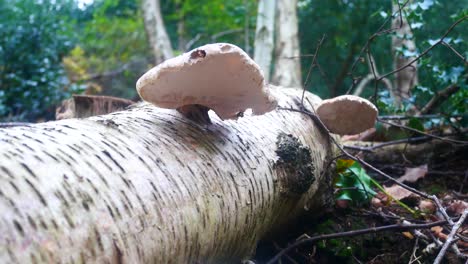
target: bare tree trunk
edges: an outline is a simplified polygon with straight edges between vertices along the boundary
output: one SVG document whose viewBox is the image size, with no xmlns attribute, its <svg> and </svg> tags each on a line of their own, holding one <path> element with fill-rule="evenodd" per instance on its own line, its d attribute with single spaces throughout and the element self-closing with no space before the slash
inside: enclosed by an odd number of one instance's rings
<svg viewBox="0 0 468 264">
<path fill-rule="evenodd" d="M 393 62 L 394 69 L 397 69 L 407 64 L 416 57 L 412 56 L 404 56 L 396 50 L 401 49 L 407 50 L 410 52 L 416 52 L 416 47 L 412 31 L 405 16 L 402 13 L 401 20 L 399 15 L 392 20 L 392 28 L 398 28 L 392 38 L 392 51 L 394 55 Z M 417 65 L 415 62 L 412 66 L 402 70 L 396 73 L 392 93 L 396 105 L 401 105 L 402 100 L 409 99 L 411 90 L 418 82 Z M 393 1 L 392 8 L 393 12 L 397 12 L 400 7 L 395 1 Z"/>
<path fill-rule="evenodd" d="M 161 12 L 159 0 L 142 0 L 141 5 L 144 21 L 145 28 L 147 35 L 149 43 L 153 51 L 155 58 L 155 64 L 159 64 L 163 61 L 173 57 L 173 52 L 169 38 L 165 28 Z"/>
<path fill-rule="evenodd" d="M 273 83 L 277 85 L 288 87 L 302 87 L 301 76 L 300 57 L 300 52 L 298 36 L 297 4 L 297 0 L 277 0 L 276 27 L 275 54 L 275 64 L 273 78 Z"/>
<path fill-rule="evenodd" d="M 185 21 L 185 17 L 181 17 L 183 18 L 180 18 L 177 24 L 178 42 L 178 49 L 181 51 L 185 51 L 186 46 L 188 41 L 187 42 L 186 36 Z"/>
<path fill-rule="evenodd" d="M 173 110 L 160 109 L 149 105 L 140 105 L 125 111 L 84 119 L 70 119 L 28 126 L 0 129 L 0 263 L 236 263 L 252 254 L 259 239 L 308 210 L 316 215 L 331 195 L 326 169 L 330 158 L 334 155 L 328 137 L 320 132 L 312 121 L 299 113 L 278 110 L 262 116 L 247 116 L 237 121 L 223 121 L 212 115 L 213 125 L 203 126 L 192 122 Z M 283 88 L 274 90 L 283 107 L 298 107 L 301 91 Z M 307 93 L 305 105 L 310 111 L 321 99 Z"/>
<path fill-rule="evenodd" d="M 244 20 L 244 51 L 248 54 L 250 54 L 250 39 L 249 35 L 250 35 L 249 23 L 249 19 L 250 15 L 249 16 L 248 0 L 244 0 L 243 3 L 245 9 Z"/>
<path fill-rule="evenodd" d="M 179 16 L 177 23 L 178 44 L 178 50 L 184 52 L 185 52 L 186 48 L 188 42 L 186 34 L 186 26 L 185 22 L 186 16 L 182 9 L 183 3 L 183 1 L 177 1 L 176 4 L 176 9 Z"/>
<path fill-rule="evenodd" d="M 273 54 L 274 44 L 274 39 L 276 4 L 276 0 L 260 0 L 258 6 L 258 12 L 257 17 L 255 37 L 254 49 L 254 59 L 262 70 L 266 81 L 269 82 L 270 80 L 270 72 Z"/>
</svg>

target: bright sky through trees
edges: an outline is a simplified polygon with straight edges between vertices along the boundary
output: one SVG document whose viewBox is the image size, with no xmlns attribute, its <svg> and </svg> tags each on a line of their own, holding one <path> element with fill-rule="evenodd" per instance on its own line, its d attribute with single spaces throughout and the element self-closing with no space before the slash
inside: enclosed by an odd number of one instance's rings
<svg viewBox="0 0 468 264">
<path fill-rule="evenodd" d="M 85 6 L 90 4 L 93 3 L 94 0 L 76 0 L 78 4 L 78 7 L 81 9 L 83 9 Z"/>
</svg>

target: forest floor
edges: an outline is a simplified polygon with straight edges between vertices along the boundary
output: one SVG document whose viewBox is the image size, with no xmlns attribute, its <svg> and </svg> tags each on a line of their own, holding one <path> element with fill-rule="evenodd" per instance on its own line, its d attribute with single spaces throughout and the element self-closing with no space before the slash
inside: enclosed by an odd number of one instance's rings
<svg viewBox="0 0 468 264">
<path fill-rule="evenodd" d="M 380 191 L 370 202 L 358 203 L 342 203 L 337 201 L 334 207 L 329 210 L 318 219 L 308 220 L 303 219 L 293 230 L 291 229 L 272 240 L 261 243 L 254 258 L 255 263 L 266 263 L 273 257 L 296 241 L 326 234 L 337 234 L 336 238 L 322 239 L 293 248 L 281 257 L 281 263 L 419 263 L 433 263 L 446 240 L 452 230 L 451 225 L 443 224 L 437 226 L 405 231 L 399 230 L 391 230 L 383 232 L 373 232 L 372 228 L 384 226 L 399 225 L 406 223 L 417 224 L 424 224 L 444 220 L 444 216 L 437 209 L 437 205 L 431 201 L 408 192 L 402 194 L 400 201 L 417 213 L 412 213 L 393 201 Z M 430 195 L 435 195 L 450 218 L 455 222 L 468 207 L 467 199 L 468 187 L 468 145 L 454 147 L 450 143 L 442 147 L 436 147 L 427 159 L 416 156 L 413 161 L 409 160 L 404 161 L 372 160 L 374 166 L 390 175 L 408 175 L 406 168 L 423 165 L 426 170 L 422 173 L 418 173 L 414 182 L 405 182 L 409 186 Z M 465 220 L 455 237 L 458 248 L 462 254 L 468 254 L 468 221 Z M 441 263 L 466 263 L 449 248 L 446 253 Z M 387 189 L 392 183 L 367 169 L 370 175 Z M 345 233 L 363 229 L 364 233 L 345 237 Z"/>
</svg>

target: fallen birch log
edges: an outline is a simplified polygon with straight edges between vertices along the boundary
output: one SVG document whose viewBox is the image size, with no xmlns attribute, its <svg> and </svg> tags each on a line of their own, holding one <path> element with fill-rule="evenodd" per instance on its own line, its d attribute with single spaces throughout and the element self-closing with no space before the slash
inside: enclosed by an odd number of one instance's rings
<svg viewBox="0 0 468 264">
<path fill-rule="evenodd" d="M 211 263 L 236 262 L 249 257 L 255 249 L 256 243 L 269 232 L 280 229 L 282 225 L 308 211 L 312 212 L 326 205 L 331 194 L 326 172 L 333 150 L 327 135 L 321 133 L 309 117 L 296 112 L 276 110 L 261 116 L 252 116 L 248 114 L 236 121 L 222 121 L 210 112 L 211 124 L 201 125 L 189 120 L 176 111 L 158 108 L 147 104 L 141 104 L 125 111 L 83 119 L 71 119 L 27 126 L 0 129 L 0 263 Z M 272 90 L 281 107 L 299 107 L 302 91 L 282 88 Z M 306 92 L 305 107 L 311 111 L 321 100 L 315 96 Z"/>
</svg>

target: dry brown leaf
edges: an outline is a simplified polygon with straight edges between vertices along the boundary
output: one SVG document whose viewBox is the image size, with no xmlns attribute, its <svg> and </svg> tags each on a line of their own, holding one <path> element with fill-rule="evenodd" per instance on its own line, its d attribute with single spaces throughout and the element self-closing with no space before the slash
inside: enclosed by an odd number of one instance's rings
<svg viewBox="0 0 468 264">
<path fill-rule="evenodd" d="M 403 235 L 409 239 L 413 239 L 415 237 L 409 232 L 402 232 Z"/>
<path fill-rule="evenodd" d="M 419 197 L 419 196 L 405 189 L 398 185 L 393 185 L 389 187 L 384 187 L 384 189 L 386 192 L 387 193 L 395 199 L 400 200 L 411 197 L 411 198 L 415 198 Z"/>
<path fill-rule="evenodd" d="M 419 204 L 419 207 L 422 212 L 431 214 L 435 212 L 436 208 L 433 202 L 429 200 L 421 200 Z"/>
<path fill-rule="evenodd" d="M 450 203 L 446 210 L 447 212 L 448 213 L 454 216 L 456 216 L 461 215 L 464 211 L 464 210 L 468 208 L 468 203 L 464 201 L 460 200 L 455 200 L 451 203 Z"/>
<path fill-rule="evenodd" d="M 438 238 L 442 241 L 446 241 L 447 238 L 447 234 L 443 233 L 443 227 L 439 226 L 435 226 L 431 228 L 432 233 Z M 468 248 L 468 243 L 463 241 L 464 240 L 459 240 L 458 242 L 457 240 L 457 245 L 463 249 Z"/>
<path fill-rule="evenodd" d="M 405 174 L 399 178 L 397 180 L 400 182 L 409 182 L 413 183 L 417 181 L 422 178 L 424 178 L 427 173 L 428 169 L 427 163 L 418 167 L 412 168 L 405 168 Z"/>
<path fill-rule="evenodd" d="M 381 202 L 383 201 L 375 197 L 374 196 L 371 200 L 372 207 L 373 206 L 377 208 L 382 207 L 383 207 L 384 204 Z"/>
<path fill-rule="evenodd" d="M 443 230 L 443 227 L 439 226 L 433 226 L 435 227 L 431 227 L 431 231 L 436 235 L 440 234 Z"/>
</svg>

